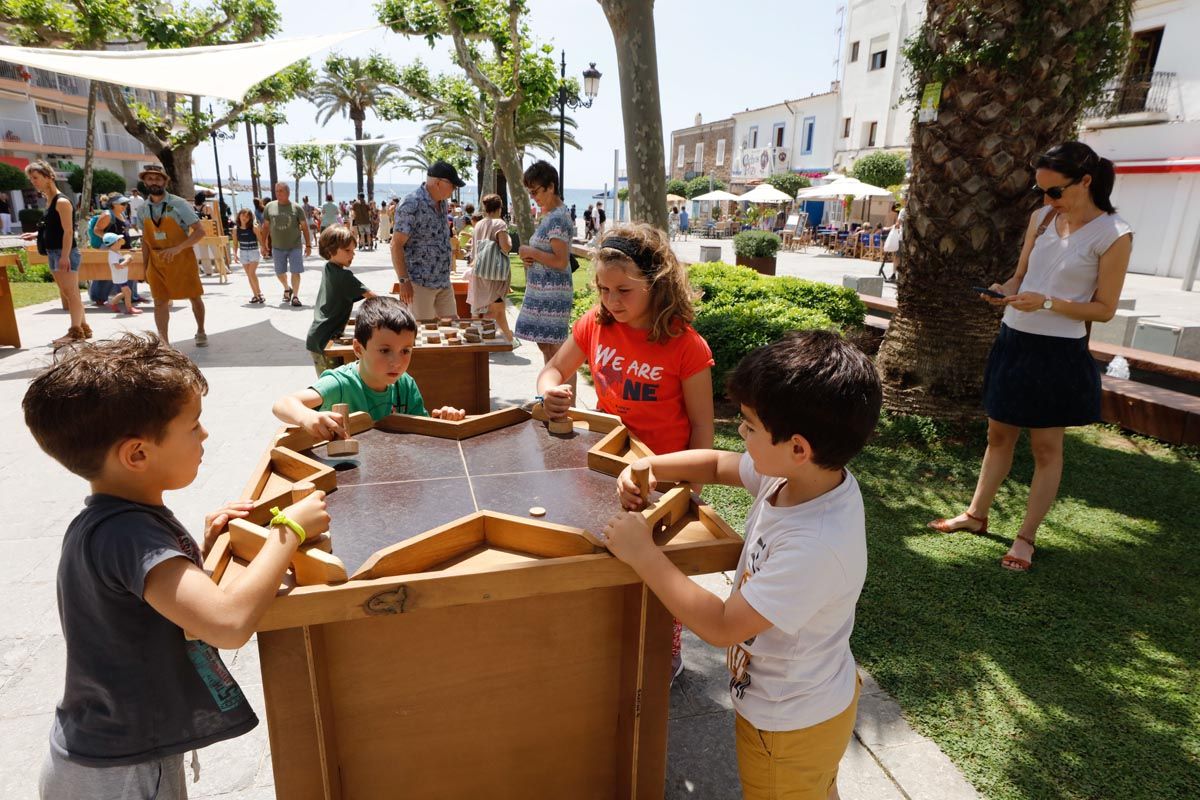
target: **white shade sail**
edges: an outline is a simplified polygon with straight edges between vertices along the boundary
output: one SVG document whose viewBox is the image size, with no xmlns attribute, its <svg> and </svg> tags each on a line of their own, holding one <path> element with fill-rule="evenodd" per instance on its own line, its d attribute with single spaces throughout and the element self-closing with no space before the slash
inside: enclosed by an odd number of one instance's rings
<svg viewBox="0 0 1200 800">
<path fill-rule="evenodd" d="M 738 201 L 743 198 L 722 190 L 715 190 L 692 198 L 692 200 L 701 201 Z"/>
<path fill-rule="evenodd" d="M 737 198 L 741 201 L 775 204 L 789 202 L 795 199 L 786 193 L 768 184 L 763 183 Z"/>
<path fill-rule="evenodd" d="M 799 191 L 798 199 L 816 199 L 849 196 L 860 197 L 893 196 L 891 191 L 865 183 L 853 178 L 843 178 L 823 186 L 812 187 Z"/>
<path fill-rule="evenodd" d="M 122 51 L 92 51 L 0 46 L 0 60 L 124 86 L 184 94 L 222 98 L 234 101 L 241 100 L 250 88 L 299 60 L 373 28 L 363 28 L 338 33 L 249 43 L 173 49 Z"/>
</svg>

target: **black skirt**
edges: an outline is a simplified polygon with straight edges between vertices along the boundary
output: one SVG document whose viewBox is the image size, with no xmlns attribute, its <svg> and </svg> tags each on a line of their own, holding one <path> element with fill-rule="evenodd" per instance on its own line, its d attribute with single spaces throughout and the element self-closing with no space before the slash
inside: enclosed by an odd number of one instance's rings
<svg viewBox="0 0 1200 800">
<path fill-rule="evenodd" d="M 984 405 L 988 418 L 1024 428 L 1045 428 L 1085 425 L 1100 421 L 1100 370 L 1090 353 L 1086 336 L 1074 339 L 1021 332 L 1002 324 L 1000 332 L 990 351 L 984 379 Z"/>
</svg>

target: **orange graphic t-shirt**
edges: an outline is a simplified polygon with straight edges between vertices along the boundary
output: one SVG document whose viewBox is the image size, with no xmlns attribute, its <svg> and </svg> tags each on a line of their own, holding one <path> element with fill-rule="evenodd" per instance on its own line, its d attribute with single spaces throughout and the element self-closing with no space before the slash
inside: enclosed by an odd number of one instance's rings
<svg viewBox="0 0 1200 800">
<path fill-rule="evenodd" d="M 682 389 L 683 381 L 714 365 L 711 351 L 705 340 L 689 324 L 682 334 L 660 343 L 648 342 L 649 330 L 638 330 L 619 322 L 599 326 L 596 319 L 597 309 L 592 309 L 576 322 L 573 331 L 575 341 L 585 354 L 594 382 L 600 410 L 620 417 L 623 423 L 656 454 L 664 454 L 688 449 L 691 430 Z"/>
</svg>

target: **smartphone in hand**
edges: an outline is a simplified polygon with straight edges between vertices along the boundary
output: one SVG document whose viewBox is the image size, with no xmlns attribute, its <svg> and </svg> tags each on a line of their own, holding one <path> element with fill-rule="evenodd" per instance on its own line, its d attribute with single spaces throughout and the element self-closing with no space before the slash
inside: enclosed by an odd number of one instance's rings
<svg viewBox="0 0 1200 800">
<path fill-rule="evenodd" d="M 974 292 L 998 299 L 1003 299 L 1007 296 L 1001 292 L 996 291 L 985 287 L 975 286 L 970 288 Z"/>
</svg>

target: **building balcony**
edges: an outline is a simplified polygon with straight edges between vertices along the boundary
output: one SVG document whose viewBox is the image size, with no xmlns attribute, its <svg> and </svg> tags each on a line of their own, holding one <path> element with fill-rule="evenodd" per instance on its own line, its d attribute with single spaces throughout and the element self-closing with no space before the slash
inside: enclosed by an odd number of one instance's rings
<svg viewBox="0 0 1200 800">
<path fill-rule="evenodd" d="M 23 145 L 35 150 L 85 150 L 87 129 L 58 125 L 38 125 L 28 120 L 0 118 L 0 148 L 21 150 Z M 96 151 L 136 155 L 140 156 L 148 153 L 140 142 L 129 135 L 96 131 L 94 143 Z"/>
<path fill-rule="evenodd" d="M 1155 72 L 1134 76 L 1126 75 L 1104 89 L 1100 100 L 1084 112 L 1083 127 L 1093 129 L 1159 124 L 1169 122 L 1172 118 L 1169 108 L 1176 73 L 1166 72 Z"/>
</svg>

